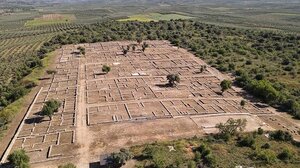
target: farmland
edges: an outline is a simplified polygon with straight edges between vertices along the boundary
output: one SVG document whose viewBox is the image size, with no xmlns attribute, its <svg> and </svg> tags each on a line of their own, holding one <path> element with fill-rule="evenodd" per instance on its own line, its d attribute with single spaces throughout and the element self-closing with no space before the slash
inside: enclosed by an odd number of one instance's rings
<svg viewBox="0 0 300 168">
<path fill-rule="evenodd" d="M 143 22 L 156 21 L 165 20 L 169 20 L 174 19 L 172 20 L 179 19 L 189 19 L 193 18 L 188 16 L 177 14 L 166 14 L 154 13 L 150 13 L 148 14 L 132 15 L 125 19 L 121 19 L 117 21 L 139 21 Z"/>
<path fill-rule="evenodd" d="M 70 23 L 74 20 L 76 19 L 74 15 L 69 15 L 53 14 L 47 14 L 49 15 L 44 15 L 38 18 L 36 18 L 32 20 L 27 21 L 25 24 L 25 26 L 37 26 L 53 24 L 57 24 Z"/>
</svg>

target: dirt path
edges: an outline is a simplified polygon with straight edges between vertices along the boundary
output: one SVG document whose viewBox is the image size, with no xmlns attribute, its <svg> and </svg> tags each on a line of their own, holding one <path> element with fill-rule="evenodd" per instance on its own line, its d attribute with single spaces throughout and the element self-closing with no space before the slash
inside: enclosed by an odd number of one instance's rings
<svg viewBox="0 0 300 168">
<path fill-rule="evenodd" d="M 88 168 L 89 166 L 89 161 L 90 157 L 89 152 L 89 147 L 93 139 L 92 135 L 89 131 L 86 121 L 86 114 L 85 93 L 85 86 L 86 88 L 85 77 L 84 64 L 80 63 L 79 70 L 79 82 L 78 91 L 79 89 L 78 96 L 78 106 L 77 117 L 76 138 L 77 142 L 80 146 L 78 153 L 79 153 L 79 158 L 78 162 L 77 167 L 84 168 Z"/>
</svg>

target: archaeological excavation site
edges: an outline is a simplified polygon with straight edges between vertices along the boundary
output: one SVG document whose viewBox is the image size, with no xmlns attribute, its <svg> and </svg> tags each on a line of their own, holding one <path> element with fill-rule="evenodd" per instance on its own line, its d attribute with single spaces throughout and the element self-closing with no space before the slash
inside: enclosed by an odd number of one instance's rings
<svg viewBox="0 0 300 168">
<path fill-rule="evenodd" d="M 247 120 L 246 131 L 253 131 L 262 128 L 266 130 L 284 129 L 299 138 L 297 131 L 299 128 L 287 119 L 275 114 L 275 110 L 268 106 L 264 106 L 249 99 L 245 98 L 245 92 L 241 89 L 234 86 L 225 91 L 221 89 L 220 82 L 231 77 L 223 74 L 186 50 L 173 46 L 167 41 L 144 41 L 149 46 L 144 50 L 141 45 L 134 41 L 114 41 L 116 42 L 89 43 L 74 45 L 66 45 L 55 51 L 56 56 L 52 71 L 56 73 L 46 74 L 40 87 L 23 121 L 6 151 L 2 161 L 6 160 L 9 153 L 20 148 L 24 149 L 29 156 L 32 167 L 41 167 L 41 165 L 48 165 L 54 167 L 60 163 L 71 162 L 83 167 L 89 163 L 98 162 L 102 156 L 118 150 L 123 147 L 128 147 L 161 140 L 171 140 L 206 135 L 217 132 L 215 125 L 221 122 L 225 122 L 230 118 Z M 57 100 L 62 104 L 51 118 L 40 116 L 44 103 L 49 100 Z M 171 74 L 176 74 L 179 79 L 172 87 L 167 78 Z M 85 53 L 80 52 L 77 48 L 85 48 Z M 107 71 L 103 70 L 103 66 L 110 67 Z M 240 105 L 241 100 L 245 100 L 245 105 Z M 130 50 L 123 51 L 128 45 Z"/>
</svg>

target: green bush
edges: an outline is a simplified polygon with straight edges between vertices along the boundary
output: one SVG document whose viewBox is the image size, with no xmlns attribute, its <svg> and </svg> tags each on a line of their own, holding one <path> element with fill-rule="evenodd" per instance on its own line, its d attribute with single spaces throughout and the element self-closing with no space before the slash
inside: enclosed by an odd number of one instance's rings
<svg viewBox="0 0 300 168">
<path fill-rule="evenodd" d="M 278 141 L 292 141 L 293 139 L 292 135 L 288 132 L 287 131 L 277 130 L 278 131 L 271 132 L 270 135 L 270 139 Z"/>
<path fill-rule="evenodd" d="M 8 156 L 8 160 L 10 164 L 11 163 L 14 167 L 19 168 L 28 168 L 30 167 L 29 164 L 30 159 L 29 156 L 26 155 L 25 150 L 21 149 L 22 150 L 17 150 L 12 153 Z"/>
<path fill-rule="evenodd" d="M 231 88 L 232 82 L 228 80 L 223 80 L 220 85 L 221 87 L 221 91 L 224 92 L 227 90 Z"/>
<path fill-rule="evenodd" d="M 255 143 L 255 139 L 251 136 L 247 135 L 249 136 L 240 137 L 238 141 L 238 145 L 241 147 L 253 147 L 253 146 Z"/>
<path fill-rule="evenodd" d="M 268 150 L 263 150 L 259 152 L 256 153 L 256 159 L 264 162 L 268 164 L 270 164 L 276 162 L 277 158 L 276 160 L 276 155 L 274 151 L 267 149 Z"/>
<path fill-rule="evenodd" d="M 268 143 L 265 143 L 265 144 L 260 147 L 264 149 L 268 149 L 272 146 Z"/>
<path fill-rule="evenodd" d="M 288 149 L 284 149 L 281 153 L 278 154 L 277 158 L 284 161 L 287 161 L 293 158 L 293 156 L 292 152 Z"/>
<path fill-rule="evenodd" d="M 261 135 L 265 132 L 264 131 L 260 126 L 257 131 L 258 134 Z"/>
<path fill-rule="evenodd" d="M 108 158 L 108 164 L 113 167 L 119 167 L 125 164 L 125 162 L 131 159 L 132 159 L 133 155 L 132 154 L 129 150 L 123 148 L 119 150 L 121 151 L 117 153 L 112 153 Z"/>
</svg>

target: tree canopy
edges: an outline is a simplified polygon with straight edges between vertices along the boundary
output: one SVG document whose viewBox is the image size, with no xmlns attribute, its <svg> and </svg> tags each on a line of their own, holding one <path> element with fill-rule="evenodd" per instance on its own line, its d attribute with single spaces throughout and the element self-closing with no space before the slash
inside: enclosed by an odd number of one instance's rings
<svg viewBox="0 0 300 168">
<path fill-rule="evenodd" d="M 167 75 L 168 84 L 172 87 L 176 85 L 176 83 L 179 83 L 180 82 L 180 78 L 178 74 L 171 74 Z"/>
<path fill-rule="evenodd" d="M 221 91 L 224 92 L 227 90 L 231 88 L 232 82 L 228 80 L 223 80 L 220 85 L 221 87 Z"/>
<path fill-rule="evenodd" d="M 29 164 L 30 159 L 28 155 L 24 152 L 26 151 L 22 149 L 18 150 L 17 150 L 12 153 L 8 156 L 8 160 L 10 164 L 11 163 L 15 168 L 28 168 L 30 167 Z"/>
<path fill-rule="evenodd" d="M 111 67 L 107 65 L 103 65 L 102 70 L 102 72 L 107 73 L 111 71 Z"/>
<path fill-rule="evenodd" d="M 59 101 L 55 100 L 49 100 L 46 102 L 45 103 L 41 111 L 41 115 L 46 116 L 48 116 L 50 119 L 51 120 L 54 113 L 58 111 L 58 110 L 61 105 L 61 103 Z"/>
</svg>

